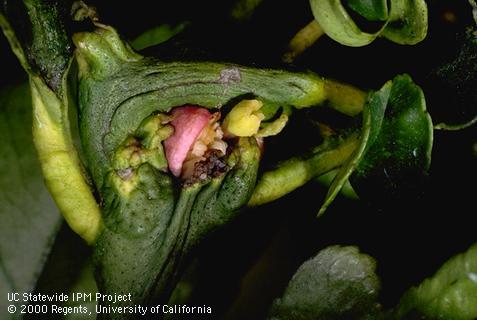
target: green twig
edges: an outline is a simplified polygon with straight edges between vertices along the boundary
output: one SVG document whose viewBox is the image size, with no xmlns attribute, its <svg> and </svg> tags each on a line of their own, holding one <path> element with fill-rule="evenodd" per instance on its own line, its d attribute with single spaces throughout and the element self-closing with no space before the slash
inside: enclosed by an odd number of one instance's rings
<svg viewBox="0 0 477 320">
<path fill-rule="evenodd" d="M 316 20 L 313 20 L 300 30 L 296 34 L 290 41 L 289 46 L 288 44 L 289 49 L 283 56 L 282 60 L 285 62 L 290 63 L 292 62 L 301 54 L 308 48 L 314 44 L 324 33 L 321 27 Z"/>
</svg>

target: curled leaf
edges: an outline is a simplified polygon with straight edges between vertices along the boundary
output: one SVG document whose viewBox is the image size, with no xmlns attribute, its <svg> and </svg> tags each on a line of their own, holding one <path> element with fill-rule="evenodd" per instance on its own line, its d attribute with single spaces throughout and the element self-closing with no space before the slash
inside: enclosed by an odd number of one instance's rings
<svg viewBox="0 0 477 320">
<path fill-rule="evenodd" d="M 413 45 L 423 40 L 427 36 L 428 22 L 428 11 L 426 2 L 423 0 L 393 0 L 391 3 L 390 16 L 388 22 L 381 35 L 390 40 L 399 44 Z"/>
<path fill-rule="evenodd" d="M 363 32 L 354 22 L 346 10 L 346 9 L 339 0 L 310 0 L 310 3 L 314 18 L 316 19 L 326 34 L 334 40 L 344 45 L 356 47 L 364 46 L 372 42 L 377 37 L 379 33 L 372 33 Z"/>
<path fill-rule="evenodd" d="M 358 0 L 348 1 L 349 7 L 366 19 L 372 21 L 384 21 L 379 30 L 373 33 L 364 32 L 357 25 L 351 17 L 342 1 L 338 0 L 310 0 L 311 9 L 315 18 L 327 35 L 336 41 L 344 45 L 356 47 L 363 46 L 368 44 L 375 40 L 378 36 L 382 36 L 394 42 L 401 44 L 415 44 L 423 40 L 427 33 L 428 20 L 427 15 L 427 6 L 424 0 L 392 0 L 388 9 L 387 2 L 382 0 Z"/>
<path fill-rule="evenodd" d="M 371 21 L 385 21 L 388 17 L 388 5 L 387 0 L 378 0 L 380 1 L 372 0 L 348 0 L 347 3 L 350 8 L 362 16 Z"/>
</svg>

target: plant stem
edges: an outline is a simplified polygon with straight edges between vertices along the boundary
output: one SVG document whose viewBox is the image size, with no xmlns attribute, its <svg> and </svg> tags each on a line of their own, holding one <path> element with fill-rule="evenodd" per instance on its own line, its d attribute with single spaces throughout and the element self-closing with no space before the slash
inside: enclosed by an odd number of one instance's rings
<svg viewBox="0 0 477 320">
<path fill-rule="evenodd" d="M 264 173 L 257 185 L 248 204 L 250 206 L 255 206 L 264 204 L 275 200 L 285 195 L 302 186 L 310 180 L 334 169 L 340 166 L 345 162 L 355 149 L 358 144 L 359 139 L 357 134 L 353 134 L 334 148 L 319 148 L 310 158 L 294 158 L 286 161 L 280 164 L 277 169 L 270 171 Z"/>
<path fill-rule="evenodd" d="M 349 116 L 355 116 L 362 112 L 368 93 L 353 86 L 346 84 L 330 79 L 325 79 L 325 89 L 328 106 L 340 112 Z"/>
<path fill-rule="evenodd" d="M 324 33 L 321 27 L 316 20 L 313 20 L 300 30 L 296 34 L 290 41 L 289 46 L 289 50 L 283 56 L 282 61 L 289 63 L 293 62 L 296 58 L 298 56 L 317 41 Z"/>
</svg>

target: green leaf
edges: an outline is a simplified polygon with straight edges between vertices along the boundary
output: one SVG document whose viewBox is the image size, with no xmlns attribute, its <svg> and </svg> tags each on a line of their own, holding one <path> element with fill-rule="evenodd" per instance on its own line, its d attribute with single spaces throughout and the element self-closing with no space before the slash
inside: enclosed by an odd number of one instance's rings
<svg viewBox="0 0 477 320">
<path fill-rule="evenodd" d="M 310 0 L 310 3 L 313 15 L 327 35 L 334 40 L 344 45 L 355 47 L 364 46 L 372 42 L 378 36 L 379 32 L 373 34 L 361 31 L 361 30 L 354 22 L 342 4 L 340 0 Z"/>
<path fill-rule="evenodd" d="M 347 2 L 349 7 L 362 16 L 371 21 L 385 21 L 388 17 L 388 9 L 387 0 L 348 0 Z"/>
<path fill-rule="evenodd" d="M 415 44 L 423 40 L 427 36 L 428 22 L 428 11 L 426 3 L 424 0 L 391 0 L 390 18 L 386 27 L 382 32 L 382 35 L 388 39 L 399 44 L 406 44 L 410 45 Z"/>
<path fill-rule="evenodd" d="M 419 286 L 409 289 L 403 296 L 397 309 L 396 314 L 396 319 L 401 319 L 411 316 L 419 316 L 420 319 L 471 320 L 477 318 L 477 243 L 465 252 L 455 256 L 442 265 L 435 275 L 430 278 L 423 281 Z"/>
<path fill-rule="evenodd" d="M 370 94 L 364 109 L 362 130 L 359 145 L 337 174 L 329 190 L 325 201 L 317 215 L 322 214 L 335 198 L 348 179 L 359 196 L 366 195 L 370 198 L 380 195 L 393 195 L 398 190 L 402 191 L 404 187 L 413 186 L 426 174 L 430 164 L 433 137 L 432 120 L 427 112 L 423 92 L 406 74 L 386 83 L 379 91 Z"/>
<path fill-rule="evenodd" d="M 349 247 L 331 246 L 319 252 L 317 256 L 302 264 L 289 283 L 282 297 L 274 301 L 269 317 L 270 320 L 287 320 L 292 319 L 296 320 L 361 319 L 378 319 L 380 311 L 380 306 L 377 302 L 380 289 L 380 282 L 375 272 L 376 265 L 374 259 L 362 253 L 355 247 Z"/>
<path fill-rule="evenodd" d="M 401 44 L 416 44 L 424 39 L 427 33 L 428 22 L 427 13 L 427 6 L 425 0 L 391 0 L 389 12 L 383 13 L 387 8 L 386 1 L 378 0 L 350 0 L 349 5 L 352 9 L 365 18 L 372 21 L 377 20 L 385 20 L 379 30 L 374 33 L 363 32 L 355 23 L 340 0 L 310 0 L 310 4 L 314 17 L 327 35 L 336 41 L 344 45 L 357 47 L 366 45 L 374 41 L 376 37 L 383 36 L 394 42 Z"/>
<path fill-rule="evenodd" d="M 31 128 L 32 123 L 30 95 L 28 85 L 24 84 L 18 87 L 8 89 L 0 92 L 0 135 L 2 139 L 2 146 L 0 150 L 0 280 L 0 313 L 0 319 L 17 319 L 19 315 L 11 315 L 7 313 L 7 292 L 29 292 L 33 290 L 37 279 L 42 269 L 62 219 L 48 193 L 44 184 L 37 155 L 33 145 Z"/>
<path fill-rule="evenodd" d="M 374 134 L 371 134 L 364 156 L 351 177 L 351 183 L 359 195 L 366 195 L 373 198 L 382 195 L 393 196 L 417 185 L 420 179 L 426 175 L 430 165 L 433 137 L 432 121 L 426 110 L 426 105 L 423 92 L 412 80 L 407 74 L 395 78 L 390 85 L 390 94 L 385 102 L 385 111 L 384 116 L 375 127 Z"/>
</svg>

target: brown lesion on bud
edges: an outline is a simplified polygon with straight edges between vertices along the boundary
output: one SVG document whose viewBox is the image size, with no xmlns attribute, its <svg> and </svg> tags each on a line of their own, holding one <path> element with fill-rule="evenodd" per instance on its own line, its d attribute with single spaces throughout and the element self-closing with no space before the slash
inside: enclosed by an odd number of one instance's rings
<svg viewBox="0 0 477 320">
<path fill-rule="evenodd" d="M 215 163 L 217 168 L 222 168 L 218 161 L 225 164 L 224 158 L 227 153 L 228 143 L 223 139 L 224 135 L 219 121 L 221 117 L 220 112 L 215 112 L 212 116 L 207 126 L 203 129 L 190 149 L 183 164 L 181 177 L 186 185 L 190 185 L 192 181 L 204 180 L 208 177 L 204 177 L 204 172 L 209 172 L 208 176 L 214 176 L 211 164 Z M 210 169 L 205 170 L 206 166 Z"/>
<path fill-rule="evenodd" d="M 226 162 L 224 155 L 220 150 L 215 149 L 211 149 L 206 152 L 204 156 L 204 160 L 195 163 L 193 170 L 190 176 L 184 180 L 183 185 L 187 187 L 199 182 L 202 182 L 212 178 L 218 177 L 228 171 L 229 168 Z"/>
</svg>

